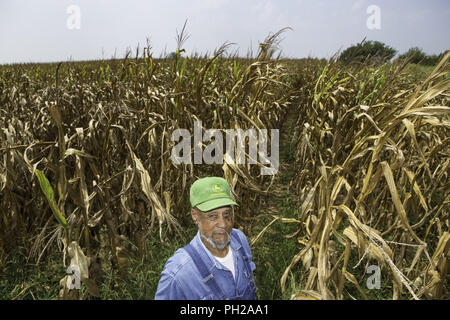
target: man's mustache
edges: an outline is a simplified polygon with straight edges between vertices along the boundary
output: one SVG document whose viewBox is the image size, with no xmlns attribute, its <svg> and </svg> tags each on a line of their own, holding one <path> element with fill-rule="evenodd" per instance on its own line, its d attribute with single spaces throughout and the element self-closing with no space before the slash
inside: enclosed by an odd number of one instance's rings
<svg viewBox="0 0 450 320">
<path fill-rule="evenodd" d="M 228 236 L 229 239 L 231 236 L 231 232 L 229 232 L 225 229 L 222 230 L 224 231 L 214 231 L 213 230 L 212 235 L 225 232 Z"/>
<path fill-rule="evenodd" d="M 223 243 L 216 243 L 213 239 L 214 231 L 211 236 L 212 237 L 208 237 L 201 232 L 200 231 L 200 236 L 203 238 L 211 245 L 215 248 L 218 249 L 222 249 L 222 246 L 226 247 L 230 242 L 231 238 L 231 234 L 226 230 L 224 228 L 225 233 L 229 236 L 228 237 Z"/>
</svg>

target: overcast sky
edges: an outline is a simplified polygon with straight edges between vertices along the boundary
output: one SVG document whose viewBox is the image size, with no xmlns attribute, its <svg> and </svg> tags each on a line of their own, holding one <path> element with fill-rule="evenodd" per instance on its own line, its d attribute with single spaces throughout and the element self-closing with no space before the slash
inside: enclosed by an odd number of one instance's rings
<svg viewBox="0 0 450 320">
<path fill-rule="evenodd" d="M 151 40 L 154 56 L 158 57 L 165 50 L 172 52 L 176 46 L 176 29 L 180 31 L 187 18 L 187 30 L 190 36 L 184 47 L 188 54 L 195 52 L 202 53 L 211 52 L 226 41 L 236 43 L 230 51 L 238 50 L 240 56 L 245 56 L 251 46 L 255 49 L 268 35 L 286 27 L 294 29 L 284 34 L 281 49 L 285 57 L 299 58 L 308 56 L 328 58 L 338 51 L 359 42 L 364 38 L 381 41 L 395 48 L 401 53 L 414 46 L 421 47 L 427 54 L 439 53 L 450 48 L 450 0 L 383 0 L 170 0 L 0 0 L 0 63 L 61 61 L 109 58 L 116 52 L 117 57 L 122 57 L 128 47 L 136 48 L 137 44 L 145 45 L 147 36 Z M 380 10 L 366 12 L 368 8 L 374 5 Z"/>
</svg>

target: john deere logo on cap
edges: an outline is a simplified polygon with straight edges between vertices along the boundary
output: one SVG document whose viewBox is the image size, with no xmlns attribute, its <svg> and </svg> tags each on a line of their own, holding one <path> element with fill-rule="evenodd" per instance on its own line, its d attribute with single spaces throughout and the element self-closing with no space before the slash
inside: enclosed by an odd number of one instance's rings
<svg viewBox="0 0 450 320">
<path fill-rule="evenodd" d="M 216 196 L 214 197 L 221 196 L 227 196 L 227 193 L 224 192 L 223 187 L 222 185 L 218 184 L 213 184 L 211 188 L 212 190 L 212 194 L 211 192 L 210 196 Z"/>
</svg>

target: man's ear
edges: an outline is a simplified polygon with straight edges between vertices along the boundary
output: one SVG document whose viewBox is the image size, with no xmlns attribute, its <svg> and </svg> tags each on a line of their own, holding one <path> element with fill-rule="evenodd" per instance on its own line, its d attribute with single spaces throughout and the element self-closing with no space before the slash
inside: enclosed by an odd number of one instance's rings
<svg viewBox="0 0 450 320">
<path fill-rule="evenodd" d="M 191 216 L 195 224 L 199 223 L 198 222 L 197 219 L 198 221 L 198 217 L 196 209 L 192 208 L 191 209 Z"/>
</svg>

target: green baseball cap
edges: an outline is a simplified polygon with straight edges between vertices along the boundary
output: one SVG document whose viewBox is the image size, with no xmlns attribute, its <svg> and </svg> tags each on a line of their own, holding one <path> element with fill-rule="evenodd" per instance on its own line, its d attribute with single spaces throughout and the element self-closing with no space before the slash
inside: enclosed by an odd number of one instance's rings
<svg viewBox="0 0 450 320">
<path fill-rule="evenodd" d="M 190 189 L 190 202 L 192 207 L 197 207 L 201 211 L 206 212 L 218 208 L 231 205 L 239 205 L 231 199 L 230 192 L 230 188 L 228 182 L 224 178 L 216 177 L 207 177 L 196 180 L 192 185 Z"/>
</svg>

